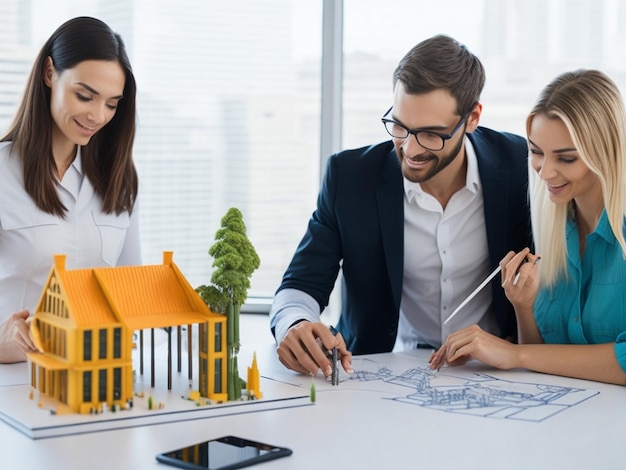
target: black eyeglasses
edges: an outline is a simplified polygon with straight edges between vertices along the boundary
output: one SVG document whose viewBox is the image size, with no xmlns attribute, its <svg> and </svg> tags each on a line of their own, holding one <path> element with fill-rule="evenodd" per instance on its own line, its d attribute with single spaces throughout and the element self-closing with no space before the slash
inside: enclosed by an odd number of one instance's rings
<svg viewBox="0 0 626 470">
<path fill-rule="evenodd" d="M 427 150 L 438 151 L 444 148 L 446 141 L 452 138 L 465 122 L 470 113 L 466 114 L 449 134 L 442 134 L 431 131 L 416 129 L 409 129 L 404 125 L 392 119 L 386 118 L 393 108 L 392 106 L 383 116 L 381 120 L 388 134 L 393 137 L 399 139 L 406 139 L 410 135 L 414 135 L 419 145 Z"/>
</svg>

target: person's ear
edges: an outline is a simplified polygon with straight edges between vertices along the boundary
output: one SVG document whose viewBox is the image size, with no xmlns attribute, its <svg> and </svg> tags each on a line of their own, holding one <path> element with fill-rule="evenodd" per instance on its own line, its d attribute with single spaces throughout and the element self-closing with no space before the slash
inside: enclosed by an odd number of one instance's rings
<svg viewBox="0 0 626 470">
<path fill-rule="evenodd" d="M 478 127 L 482 110 L 482 103 L 478 102 L 474 106 L 467 119 L 467 123 L 465 132 L 468 133 L 472 132 Z"/>
<path fill-rule="evenodd" d="M 44 84 L 45 82 L 46 86 L 51 87 L 52 81 L 52 79 L 55 73 L 54 65 L 51 57 L 49 55 L 45 60 L 43 74 Z"/>
</svg>

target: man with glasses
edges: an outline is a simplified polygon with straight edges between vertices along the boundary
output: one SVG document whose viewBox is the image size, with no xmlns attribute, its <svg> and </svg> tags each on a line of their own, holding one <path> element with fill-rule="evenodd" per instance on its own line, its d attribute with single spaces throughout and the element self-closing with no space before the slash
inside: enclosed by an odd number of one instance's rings
<svg viewBox="0 0 626 470">
<path fill-rule="evenodd" d="M 270 316 L 270 324 L 278 344 L 277 353 L 285 367 L 304 373 L 331 375 L 332 369 L 325 350 L 337 347 L 344 369 L 350 371 L 351 355 L 404 350 L 418 347 L 439 348 L 450 333 L 474 323 L 503 338 L 516 338 L 516 317 L 498 282 L 479 292 L 452 321 L 443 325 L 448 316 L 482 282 L 510 250 L 518 251 L 532 243 L 527 195 L 527 144 L 522 137 L 477 126 L 483 109 L 479 99 L 486 79 L 482 63 L 467 48 L 448 36 L 438 35 L 416 45 L 400 62 L 393 74 L 393 104 L 381 119 L 392 141 L 360 149 L 343 151 L 330 157 L 315 212 L 277 291 Z M 335 336 L 319 319 L 328 301 L 340 268 L 343 272 L 342 309 Z"/>
</svg>

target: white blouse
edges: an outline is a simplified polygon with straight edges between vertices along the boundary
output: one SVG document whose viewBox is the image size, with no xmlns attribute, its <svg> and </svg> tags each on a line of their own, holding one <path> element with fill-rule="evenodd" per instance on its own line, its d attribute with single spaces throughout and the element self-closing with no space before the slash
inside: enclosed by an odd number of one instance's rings
<svg viewBox="0 0 626 470">
<path fill-rule="evenodd" d="M 106 214 L 102 212 L 102 200 L 82 171 L 80 148 L 74 162 L 57 185 L 58 195 L 67 209 L 65 218 L 43 212 L 35 204 L 24 188 L 21 160 L 19 156 L 10 152 L 12 146 L 10 142 L 0 142 L 0 323 L 5 321 L 12 313 L 26 309 L 33 314 L 53 263 L 53 254 L 66 254 L 66 269 L 108 266 L 141 264 L 138 207 L 136 203 L 132 213 Z"/>
</svg>

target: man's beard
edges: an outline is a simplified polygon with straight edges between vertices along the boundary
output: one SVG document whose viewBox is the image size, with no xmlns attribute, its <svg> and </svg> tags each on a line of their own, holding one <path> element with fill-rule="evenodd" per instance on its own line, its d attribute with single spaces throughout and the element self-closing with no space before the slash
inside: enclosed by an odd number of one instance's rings
<svg viewBox="0 0 626 470">
<path fill-rule="evenodd" d="M 402 164 L 404 160 L 409 158 L 404 153 L 401 146 L 395 150 L 400 161 L 403 175 L 406 179 L 412 182 L 419 183 L 427 181 L 439 173 L 455 160 L 455 159 L 459 154 L 464 144 L 464 138 L 461 138 L 455 147 L 448 153 L 439 157 L 429 152 L 420 156 L 430 158 L 436 163 L 422 176 L 416 176 L 416 171 L 406 167 Z"/>
</svg>

